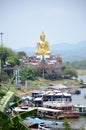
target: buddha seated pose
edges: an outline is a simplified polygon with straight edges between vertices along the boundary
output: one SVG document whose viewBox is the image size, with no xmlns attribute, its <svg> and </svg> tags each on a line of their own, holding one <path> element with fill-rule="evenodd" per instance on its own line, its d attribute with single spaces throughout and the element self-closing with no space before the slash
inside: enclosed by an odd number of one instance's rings
<svg viewBox="0 0 86 130">
<path fill-rule="evenodd" d="M 50 55 L 49 46 L 48 42 L 46 41 L 45 40 L 45 36 L 43 32 L 42 32 L 40 36 L 40 39 L 38 43 L 37 41 L 37 47 L 35 53 L 37 55 Z"/>
</svg>

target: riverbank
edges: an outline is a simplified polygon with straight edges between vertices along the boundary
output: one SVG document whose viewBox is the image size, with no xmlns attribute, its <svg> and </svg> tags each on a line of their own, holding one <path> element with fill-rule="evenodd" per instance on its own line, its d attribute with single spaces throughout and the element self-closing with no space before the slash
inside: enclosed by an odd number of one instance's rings
<svg viewBox="0 0 86 130">
<path fill-rule="evenodd" d="M 22 95 L 20 96 L 24 95 L 28 95 L 29 93 L 29 96 L 32 92 L 36 92 L 45 88 L 49 86 L 57 85 L 58 84 L 62 84 L 68 87 L 69 88 L 70 87 L 74 89 L 80 88 L 81 87 L 81 83 L 80 85 L 79 81 L 75 80 L 65 79 L 59 80 L 55 80 L 51 81 L 53 80 L 48 80 L 41 78 L 37 78 L 37 79 L 33 81 L 29 80 L 27 82 L 27 86 L 21 86 L 21 90 L 17 90 L 17 93 L 19 96 Z"/>
<path fill-rule="evenodd" d="M 86 70 L 76 70 L 79 76 L 86 75 Z"/>
<path fill-rule="evenodd" d="M 29 93 L 29 96 L 32 92 L 36 92 L 44 88 L 52 85 L 53 87 L 53 85 L 62 84 L 68 86 L 66 87 L 71 87 L 72 88 L 73 86 L 73 89 L 77 89 L 81 87 L 83 85 L 79 83 L 81 82 L 77 80 L 68 79 L 56 80 L 47 80 L 39 77 L 35 80 L 30 80 L 26 81 L 25 85 L 21 85 L 21 90 L 17 90 L 17 94 L 20 96 L 21 95 L 28 95 Z M 79 76 L 81 76 L 86 75 L 86 70 L 76 70 Z"/>
</svg>

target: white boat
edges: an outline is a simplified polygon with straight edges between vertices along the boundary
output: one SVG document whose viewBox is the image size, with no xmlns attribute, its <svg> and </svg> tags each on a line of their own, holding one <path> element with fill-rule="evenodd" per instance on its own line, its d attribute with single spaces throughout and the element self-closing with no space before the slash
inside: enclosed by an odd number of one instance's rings
<svg viewBox="0 0 86 130">
<path fill-rule="evenodd" d="M 77 104 L 79 105 L 74 105 L 74 110 L 79 111 L 80 115 L 82 116 L 86 116 L 86 105 L 81 105 Z"/>
<path fill-rule="evenodd" d="M 48 118 L 57 119 L 59 120 L 64 118 L 63 114 L 63 110 L 52 109 L 50 108 L 41 107 L 37 107 L 38 111 L 38 116 L 42 118 L 44 117 Z"/>
<path fill-rule="evenodd" d="M 43 97 L 43 101 L 63 101 L 61 100 L 70 101 L 68 102 L 72 101 L 72 98 L 70 93 L 63 92 L 59 92 L 53 91 L 52 92 L 48 92 L 43 94 L 42 97 Z"/>
<path fill-rule="evenodd" d="M 54 122 L 50 124 L 48 124 L 40 123 L 38 126 L 38 130 L 59 130 L 57 129 L 61 130 L 64 130 L 65 128 L 64 123 L 60 122 Z"/>
<path fill-rule="evenodd" d="M 84 94 L 84 98 L 86 99 L 86 94 Z"/>
<path fill-rule="evenodd" d="M 16 113 L 14 114 L 19 113 L 30 111 L 37 109 L 35 107 L 33 108 L 34 107 L 23 106 L 21 107 L 17 107 L 13 108 L 13 113 Z"/>
</svg>

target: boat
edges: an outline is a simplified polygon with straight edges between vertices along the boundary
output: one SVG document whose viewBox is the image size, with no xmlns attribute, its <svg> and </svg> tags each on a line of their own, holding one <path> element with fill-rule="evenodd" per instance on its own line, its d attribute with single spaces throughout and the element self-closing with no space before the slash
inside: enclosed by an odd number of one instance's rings
<svg viewBox="0 0 86 130">
<path fill-rule="evenodd" d="M 43 101 L 62 101 L 63 100 L 68 101 L 72 101 L 71 94 L 69 93 L 64 92 L 60 92 L 52 91 L 53 92 L 48 92 L 43 94 L 42 97 L 43 97 Z"/>
<path fill-rule="evenodd" d="M 40 123 L 38 126 L 38 130 L 64 130 L 65 128 L 64 123 L 61 122 L 57 123 L 59 122 L 54 122 L 50 124 L 48 124 Z"/>
<path fill-rule="evenodd" d="M 54 119 L 58 119 L 59 120 L 64 119 L 63 112 L 63 110 L 52 109 L 50 108 L 41 107 L 37 107 L 38 111 L 38 117 L 42 118 L 46 118 L 44 117 L 51 119 L 49 118 Z"/>
<path fill-rule="evenodd" d="M 23 106 L 21 107 L 17 107 L 13 108 L 12 112 L 14 115 L 18 113 L 21 113 L 31 111 L 37 109 L 34 107 Z"/>
<path fill-rule="evenodd" d="M 35 107 L 42 107 L 43 105 L 43 101 L 42 97 L 38 97 L 33 99 L 33 104 L 34 102 Z"/>
<path fill-rule="evenodd" d="M 84 84 L 79 88 L 86 88 L 86 84 Z"/>
<path fill-rule="evenodd" d="M 86 99 L 86 94 L 84 94 L 84 98 Z"/>
<path fill-rule="evenodd" d="M 35 97 L 34 95 L 33 102 L 36 108 L 37 107 L 43 107 L 43 102 L 50 101 L 60 101 L 64 100 L 70 102 L 72 101 L 72 98 L 70 93 L 68 93 L 64 92 L 64 93 L 60 91 L 56 90 L 52 90 L 54 91 L 46 91 L 42 93 L 42 95 L 37 97 L 37 95 L 40 95 L 38 93 L 34 93 L 33 95 L 37 94 L 36 95 Z"/>
<path fill-rule="evenodd" d="M 35 127 L 39 129 L 37 130 L 49 130 L 54 129 L 55 130 L 56 127 L 56 129 L 57 130 L 57 128 L 64 128 L 64 122 L 58 122 L 46 120 L 37 118 L 29 117 L 27 117 L 24 121 L 24 123 L 28 125 L 29 127 L 30 125 L 29 129 L 30 127 L 31 129 L 30 123 L 31 124 L 33 125 L 34 123 L 34 129 Z"/>
<path fill-rule="evenodd" d="M 33 92 L 32 95 L 33 100 L 36 98 L 42 98 L 43 101 L 53 101 L 51 100 L 55 101 L 58 100 L 58 101 L 62 100 L 63 97 L 65 101 L 72 101 L 71 94 L 66 92 L 62 92 L 65 90 L 54 89 L 57 87 L 55 86 L 52 86 L 48 87 L 45 91 Z M 53 87 L 52 88 L 52 89 L 49 88 Z M 49 91 L 49 89 L 50 89 L 50 90 Z"/>
<path fill-rule="evenodd" d="M 78 89 L 74 90 L 76 89 L 69 89 L 68 93 L 73 94 L 77 94 L 77 95 L 81 94 L 81 91 Z"/>
<path fill-rule="evenodd" d="M 76 91 L 75 89 L 75 94 L 81 94 L 81 92 L 78 88 Z"/>
<path fill-rule="evenodd" d="M 74 110 L 79 112 L 81 116 L 86 116 L 86 105 L 82 105 L 79 104 L 75 105 L 74 106 Z"/>
<path fill-rule="evenodd" d="M 65 117 L 63 118 L 79 118 L 80 116 L 79 112 L 74 110 L 73 108 L 73 104 L 70 102 L 60 101 L 62 102 L 54 101 L 48 101 L 43 103 L 43 107 L 48 108 L 56 109 L 59 110 L 63 110 L 63 114 L 61 114 Z"/>
</svg>

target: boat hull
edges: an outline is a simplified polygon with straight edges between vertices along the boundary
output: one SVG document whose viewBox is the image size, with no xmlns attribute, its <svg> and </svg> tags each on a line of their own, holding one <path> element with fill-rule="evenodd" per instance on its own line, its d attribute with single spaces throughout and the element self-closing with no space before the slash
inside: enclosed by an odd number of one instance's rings
<svg viewBox="0 0 86 130">
<path fill-rule="evenodd" d="M 86 112 L 80 112 L 80 116 L 86 116 Z"/>
<path fill-rule="evenodd" d="M 64 118 L 79 118 L 80 116 L 80 114 L 78 113 L 64 113 Z"/>
</svg>

